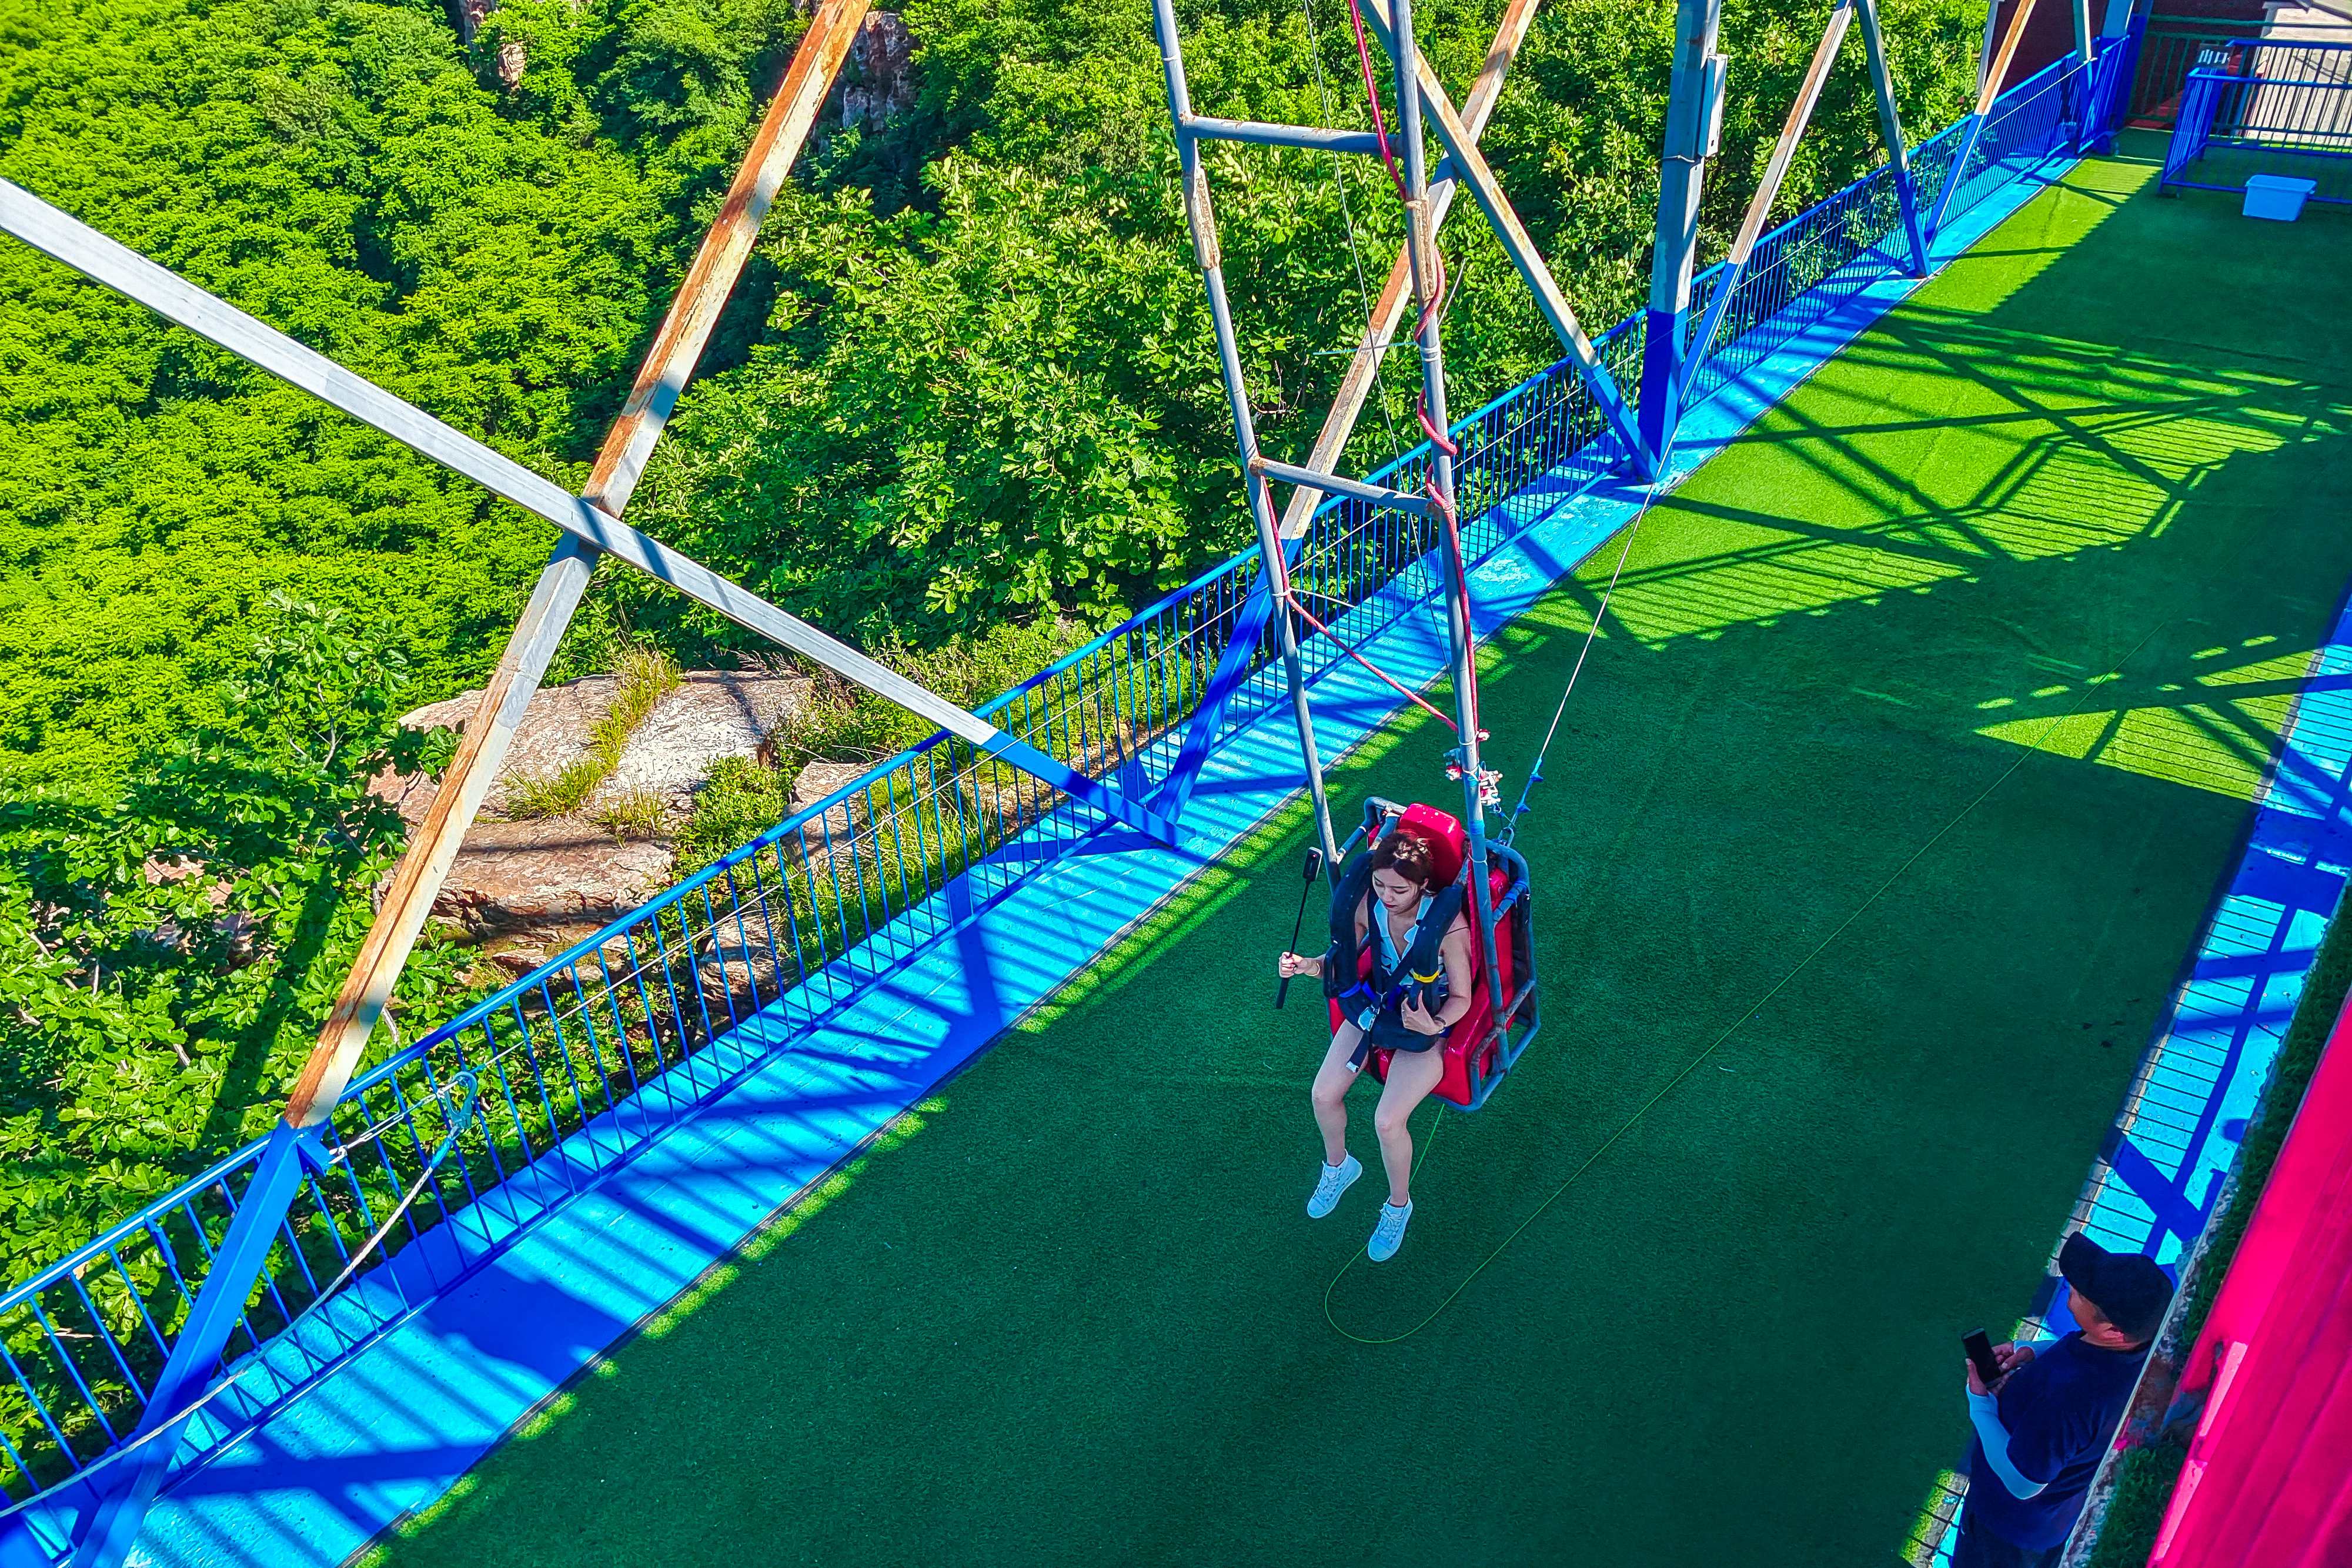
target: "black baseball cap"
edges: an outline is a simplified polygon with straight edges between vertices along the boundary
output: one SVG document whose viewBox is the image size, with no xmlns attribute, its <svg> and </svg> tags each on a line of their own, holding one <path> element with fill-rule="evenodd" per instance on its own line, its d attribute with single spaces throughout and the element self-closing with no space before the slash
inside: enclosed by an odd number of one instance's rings
<svg viewBox="0 0 2352 1568">
<path fill-rule="evenodd" d="M 2061 1275 L 2119 1330 L 2137 1341 L 2152 1338 L 2161 1324 L 2173 1295 L 2173 1283 L 2153 1259 L 2137 1252 L 2110 1252 L 2082 1233 L 2075 1233 L 2063 1245 L 2059 1260 Z"/>
</svg>

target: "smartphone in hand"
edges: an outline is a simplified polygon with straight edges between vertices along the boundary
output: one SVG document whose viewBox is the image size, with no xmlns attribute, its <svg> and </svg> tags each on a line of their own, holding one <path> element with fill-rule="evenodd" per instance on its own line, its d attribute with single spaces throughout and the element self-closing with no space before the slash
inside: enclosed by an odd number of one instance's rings
<svg viewBox="0 0 2352 1568">
<path fill-rule="evenodd" d="M 1995 1357 L 1987 1332 L 1979 1328 L 1965 1334 L 1962 1339 L 1963 1348 L 1980 1382 L 1989 1389 L 2005 1374 Z"/>
</svg>

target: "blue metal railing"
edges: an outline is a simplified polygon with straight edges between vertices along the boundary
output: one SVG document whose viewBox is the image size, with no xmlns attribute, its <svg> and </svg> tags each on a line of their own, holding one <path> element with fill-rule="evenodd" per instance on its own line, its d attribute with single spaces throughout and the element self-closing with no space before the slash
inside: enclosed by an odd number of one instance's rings
<svg viewBox="0 0 2352 1568">
<path fill-rule="evenodd" d="M 2313 179 L 2312 201 L 2352 203 L 2352 181 L 2345 173 L 2352 155 L 2352 41 L 2249 39 L 2215 47 L 2188 76 L 2164 162 L 2159 187 L 2240 191 L 2252 172 L 2290 172 Z M 2200 168 L 2217 151 L 2236 154 L 2224 168 Z"/>
<path fill-rule="evenodd" d="M 178 1468 L 190 1468 L 481 1267 L 560 1205 L 648 1147 L 660 1133 L 769 1058 L 735 1031 L 756 1012 L 778 1022 L 761 1040 L 792 1039 L 939 943 L 1110 822 L 944 731 L 885 761 L 391 1056 L 356 1080 L 334 1112 L 325 1163 L 305 1170 L 230 1336 L 236 1385 L 199 1412 L 176 1443 Z M 234 1154 L 0 1295 L 0 1494 L 15 1500 L 73 1479 L 117 1450 L 130 1434 L 264 1154 L 260 1142 Z M 1255 552 L 1226 560 L 979 710 L 1016 737 L 1137 797 L 1168 786 L 1186 723 L 1224 654 L 1259 566 Z M 1482 559 L 1620 459 L 1583 382 L 1562 360 L 1455 424 L 1465 554 Z M 1767 235 L 1727 312 L 1707 391 L 1787 343 L 1845 293 L 1889 269 L 1898 212 L 1881 169 Z M 1352 641 L 1427 609 L 1438 589 L 1427 522 L 1341 498 L 1318 511 L 1293 575 L 1298 594 Z M 2002 97 L 1951 206 L 1962 211 L 2057 151 L 2080 117 L 2081 71 L 2055 67 Z M 1217 733 L 1220 739 L 1286 700 L 1271 631 L 1260 633 Z M 320 1292 L 418 1181 L 420 1196 L 383 1239 L 383 1259 L 323 1303 Z M 1598 342 L 1620 387 L 1638 386 L 1644 319 L 1638 313 Z M 1916 153 L 1923 205 L 1949 174 L 1956 131 L 1943 132 Z M 437 1166 L 429 1155 L 451 1128 L 460 1077 L 479 1087 L 477 1110 Z M 1372 476 L 1407 491 L 1420 485 L 1425 444 Z M 1310 680 L 1346 658 L 1318 636 L 1301 649 Z"/>
<path fill-rule="evenodd" d="M 1904 267 L 1906 239 L 1895 171 L 1889 162 L 1770 231 L 1758 242 L 1709 345 L 1689 342 L 1689 402 L 1702 402 L 1815 326 L 1861 289 Z M 1969 147 L 1967 171 L 1941 210 L 1946 223 L 2059 154 L 2079 148 L 2085 123 L 2106 129 L 2115 123 L 2116 88 L 2128 69 L 2126 39 L 2102 39 L 2099 56 L 2087 68 L 2070 55 L 2001 95 L 1972 139 L 1964 120 L 1914 149 L 1910 162 L 1918 208 L 1936 211 L 1962 146 Z M 1730 268 L 1727 261 L 1695 277 L 1687 329 L 1695 338 Z"/>
</svg>

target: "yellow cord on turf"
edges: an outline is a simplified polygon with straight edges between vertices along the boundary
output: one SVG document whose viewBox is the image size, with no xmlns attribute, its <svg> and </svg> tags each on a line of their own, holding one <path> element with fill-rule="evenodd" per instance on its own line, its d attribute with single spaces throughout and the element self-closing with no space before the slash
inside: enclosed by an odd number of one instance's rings
<svg viewBox="0 0 2352 1568">
<path fill-rule="evenodd" d="M 1334 1275 L 1324 1294 L 1324 1314 L 1332 1330 L 1355 1343 L 1378 1346 L 1397 1343 L 1416 1334 L 1444 1313 L 1495 1260 L 1653 1109 L 1777 996 L 1833 943 L 1928 852 L 2006 782 L 2060 726 L 2081 711 L 2105 681 L 2094 679 L 2085 683 L 2083 693 L 2072 707 L 2053 718 L 2000 774 L 1916 849 L 1832 931 L 1664 1084 L 1645 1101 L 1466 1274 L 1427 1315 L 1400 1333 L 1381 1338 L 1354 1333 L 1338 1322 L 1330 1300 L 1339 1282 L 1364 1254 L 1359 1251 Z M 2170 620 L 2151 630 L 2118 662 L 2107 679 L 2118 674 Z M 1427 1143 L 1432 1145 L 1444 1114 L 1442 1105 Z M 1411 1174 L 1416 1177 L 1428 1151 L 1426 1144 Z"/>
</svg>

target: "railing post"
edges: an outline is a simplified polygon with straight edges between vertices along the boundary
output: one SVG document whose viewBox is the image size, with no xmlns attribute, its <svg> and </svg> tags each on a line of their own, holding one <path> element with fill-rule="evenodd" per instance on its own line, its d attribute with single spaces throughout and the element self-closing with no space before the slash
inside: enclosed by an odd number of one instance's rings
<svg viewBox="0 0 2352 1568">
<path fill-rule="evenodd" d="M 1685 359 L 1685 349 L 1701 199 L 1706 162 L 1714 154 L 1719 131 L 1726 60 L 1717 50 L 1722 0 L 1678 0 L 1675 42 L 1654 225 L 1653 275 L 1645 324 L 1643 369 L 1637 412 L 1644 460 L 1655 474 L 1664 470 L 1682 409 Z"/>
<path fill-rule="evenodd" d="M 233 1221 L 146 1403 L 138 1425 L 127 1442 L 146 1441 L 142 1450 L 124 1461 L 79 1536 L 71 1568 L 113 1568 L 126 1558 L 168 1468 L 177 1442 L 176 1429 L 210 1379 L 266 1268 L 309 1157 L 320 1146 L 317 1129 L 282 1120 L 274 1126 Z M 11 1533 L 26 1528 L 22 1515 L 6 1522 Z"/>
</svg>

